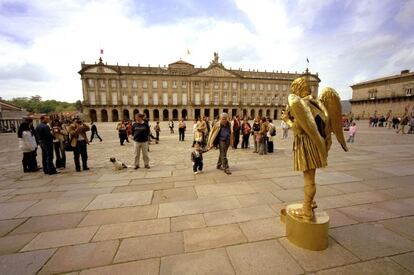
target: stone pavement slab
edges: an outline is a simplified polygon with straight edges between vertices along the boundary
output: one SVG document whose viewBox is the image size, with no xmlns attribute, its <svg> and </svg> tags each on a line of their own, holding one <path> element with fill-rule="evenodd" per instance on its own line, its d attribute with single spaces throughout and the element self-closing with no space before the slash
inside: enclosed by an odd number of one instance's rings
<svg viewBox="0 0 414 275">
<path fill-rule="evenodd" d="M 171 218 L 171 230 L 172 232 L 177 231 L 183 231 L 183 230 L 199 228 L 206 227 L 206 224 L 204 218 L 202 214 L 197 214 L 193 215 L 175 217 Z"/>
<path fill-rule="evenodd" d="M 45 199 L 30 207 L 20 214 L 18 217 L 24 217 L 39 216 L 56 214 L 76 212 L 80 212 L 92 201 L 93 197 L 84 197 L 80 198 L 67 198 L 49 199 Z"/>
<path fill-rule="evenodd" d="M 382 275 L 399 274 L 403 275 L 411 273 L 409 272 L 394 262 L 388 259 L 378 259 L 372 261 L 364 262 L 331 269 L 327 270 L 323 270 L 316 273 L 319 275 L 335 275 L 339 274 L 368 275 Z"/>
<path fill-rule="evenodd" d="M 9 198 L 8 202 L 30 201 L 37 200 L 48 199 L 52 199 L 56 198 L 61 197 L 64 192 L 60 191 L 62 192 L 54 192 L 36 193 L 32 193 L 20 195 L 16 195 Z"/>
<path fill-rule="evenodd" d="M 40 232 L 57 230 L 62 229 L 75 228 L 85 216 L 87 214 L 83 212 L 79 212 L 77 213 L 73 213 L 53 215 L 44 216 L 36 217 L 32 217 L 15 229 L 11 234 L 17 234 L 33 232 Z"/>
<path fill-rule="evenodd" d="M 195 186 L 195 189 L 199 198 L 204 198 L 213 197 L 215 198 L 224 196 L 239 195 L 244 194 L 255 193 L 255 191 L 249 184 L 245 183 L 239 183 L 235 184 L 221 184 L 203 185 Z"/>
<path fill-rule="evenodd" d="M 211 248 L 216 248 L 229 245 L 242 243 L 247 242 L 247 238 L 243 234 L 240 228 L 237 224 L 233 224 L 229 225 L 224 225 L 184 231 L 184 243 L 185 251 L 189 252 L 208 249 Z"/>
<path fill-rule="evenodd" d="M 365 204 L 361 205 L 351 206 L 343 208 L 338 208 L 337 210 L 349 217 L 359 222 L 366 222 L 375 221 L 393 218 L 398 217 L 399 215 L 378 207 L 374 204 Z"/>
<path fill-rule="evenodd" d="M 275 197 L 272 193 L 268 192 L 262 192 L 258 193 L 241 195 L 236 196 L 236 197 L 239 201 L 242 207 L 248 207 L 266 204 L 277 203 L 281 202 L 280 200 Z"/>
<path fill-rule="evenodd" d="M 0 237 L 4 236 L 5 235 L 11 231 L 19 225 L 23 223 L 26 219 L 23 218 L 23 219 L 2 220 L 0 220 Z"/>
<path fill-rule="evenodd" d="M 164 233 L 168 233 L 170 230 L 170 220 L 167 218 L 161 219 L 138 221 L 132 222 L 102 225 L 94 236 L 93 241 L 100 241 L 114 239 L 120 239 L 139 236 L 159 234 Z"/>
<path fill-rule="evenodd" d="M 161 266 L 160 275 L 184 275 L 188 274 L 209 275 L 234 275 L 235 273 L 224 248 L 216 249 L 197 252 L 164 257 L 161 260 Z"/>
<path fill-rule="evenodd" d="M 150 204 L 152 199 L 153 193 L 152 191 L 144 191 L 140 192 L 117 193 L 98 195 L 84 210 L 92 210 L 112 208 L 121 207 L 127 207 L 132 206 L 145 205 Z"/>
<path fill-rule="evenodd" d="M 358 225 L 353 225 L 330 229 L 329 233 L 333 238 L 343 246 L 361 259 L 365 260 L 398 254 L 410 251 L 414 251 L 414 242 L 411 241 L 389 230 L 385 229 L 382 225 L 374 224 L 356 224 Z"/>
<path fill-rule="evenodd" d="M 171 233 L 156 235 L 139 237 L 126 239 L 122 240 L 122 241 L 114 260 L 115 263 L 158 257 L 159 257 L 177 254 L 184 252 L 183 241 L 183 236 L 181 232 L 174 232 L 176 233 Z"/>
<path fill-rule="evenodd" d="M 237 274 L 243 275 L 244 274 L 248 275 L 253 274 L 269 275 L 282 274 L 299 274 L 303 273 L 303 270 L 275 239 L 274 240 L 252 243 L 251 243 L 227 247 L 226 249 L 229 255 L 231 261 Z"/>
<path fill-rule="evenodd" d="M 27 245 L 21 251 L 37 250 L 38 249 L 51 248 L 70 245 L 84 243 L 86 243 L 90 241 L 97 230 L 99 226 L 92 226 L 88 227 L 84 227 L 80 228 L 59 230 L 46 232 L 41 233 Z"/>
<path fill-rule="evenodd" d="M 11 254 L 17 252 L 33 239 L 36 235 L 35 233 L 27 233 L 29 234 L 10 235 L 0 238 L 0 255 Z"/>
<path fill-rule="evenodd" d="M 8 255 L 0 256 L 0 274 L 14 275 L 29 274 L 36 274 L 39 269 L 45 264 L 55 251 L 57 249 L 49 249 L 45 250 L 38 250 L 29 252 L 13 254 Z"/>
<path fill-rule="evenodd" d="M 240 226 L 244 234 L 248 239 L 249 242 L 278 238 L 286 235 L 285 231 L 285 224 L 280 222 L 280 219 L 277 217 L 271 217 L 273 218 L 261 219 L 253 220 L 241 223 Z"/>
<path fill-rule="evenodd" d="M 129 275 L 138 275 L 142 274 L 149 275 L 155 275 L 159 274 L 160 260 L 158 259 L 150 259 L 146 260 L 127 262 L 129 263 L 116 264 L 84 270 L 80 272 L 80 275 L 112 275 L 116 274 Z"/>
<path fill-rule="evenodd" d="M 53 256 L 42 269 L 38 274 L 50 274 L 74 271 L 89 268 L 111 264 L 113 258 L 119 245 L 119 241 L 115 240 L 103 242 L 91 243 L 77 245 L 59 248 L 57 252 Z"/>
<path fill-rule="evenodd" d="M 390 258 L 402 266 L 406 269 L 413 273 L 414 273 L 414 260 L 413 262 L 414 256 L 414 252 L 410 252 L 410 253 L 403 254 L 396 256 Z"/>
<path fill-rule="evenodd" d="M 109 224 L 127 222 L 136 221 L 140 220 L 153 219 L 157 217 L 158 209 L 158 205 L 144 205 L 146 206 L 125 207 L 119 208 L 90 211 L 89 211 L 85 218 L 80 222 L 79 226 L 99 225 L 104 224 Z"/>
<path fill-rule="evenodd" d="M 347 225 L 356 224 L 358 223 L 358 221 L 349 217 L 338 210 L 336 209 L 329 209 L 325 211 L 328 213 L 329 219 L 329 227 L 331 228 L 343 226 Z"/>
<path fill-rule="evenodd" d="M 38 202 L 39 201 L 23 201 L 25 202 L 20 202 L 0 203 L 0 220 L 10 219 L 15 217 L 26 209 Z"/>
<path fill-rule="evenodd" d="M 197 199 L 197 196 L 193 187 L 185 187 L 181 188 L 167 189 L 162 190 L 158 190 L 154 192 L 154 197 L 152 203 L 155 204 L 170 202 L 179 201 L 193 200 Z"/>
<path fill-rule="evenodd" d="M 306 272 L 316 271 L 349 264 L 354 263 L 359 261 L 359 259 L 338 244 L 338 243 L 331 239 L 329 239 L 329 245 L 327 249 L 322 251 L 312 251 L 301 248 L 293 244 L 286 238 L 283 238 L 279 240 L 282 245 L 298 262 L 302 268 L 304 268 Z"/>
<path fill-rule="evenodd" d="M 405 217 L 394 219 L 385 220 L 380 222 L 383 226 L 392 231 L 397 233 L 406 238 L 410 239 L 414 241 L 414 216 L 408 216 L 410 217 Z"/>
<path fill-rule="evenodd" d="M 208 226 L 213 226 L 233 223 L 242 222 L 255 219 L 259 219 L 271 217 L 276 216 L 276 214 L 269 206 L 265 205 L 259 205 L 261 206 L 256 206 L 244 208 L 240 208 L 231 210 L 227 210 L 205 213 L 204 216 L 205 221 Z"/>
</svg>

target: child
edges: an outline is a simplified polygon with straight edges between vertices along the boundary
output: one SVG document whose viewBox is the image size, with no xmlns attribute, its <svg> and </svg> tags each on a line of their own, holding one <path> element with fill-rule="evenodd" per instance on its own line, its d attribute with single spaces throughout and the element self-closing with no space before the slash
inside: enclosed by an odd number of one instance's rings
<svg viewBox="0 0 414 275">
<path fill-rule="evenodd" d="M 194 150 L 191 154 L 191 159 L 193 163 L 193 168 L 194 174 L 197 174 L 202 172 L 203 166 L 203 160 L 201 148 L 199 143 L 196 143 L 194 146 Z"/>
<path fill-rule="evenodd" d="M 357 130 L 355 122 L 353 122 L 349 129 L 349 137 L 347 141 L 348 143 L 352 143 L 354 142 L 354 138 Z"/>
</svg>

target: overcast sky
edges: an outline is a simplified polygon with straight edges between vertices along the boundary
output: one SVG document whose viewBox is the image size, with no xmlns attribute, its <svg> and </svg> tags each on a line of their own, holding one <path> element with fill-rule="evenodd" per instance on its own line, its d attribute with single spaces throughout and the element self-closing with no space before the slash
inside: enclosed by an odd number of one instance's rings
<svg viewBox="0 0 414 275">
<path fill-rule="evenodd" d="M 331 86 L 338 90 L 345 100 L 351 97 L 351 84 L 361 81 L 386 75 L 397 74 L 404 69 L 414 69 L 414 0 L 291 0 L 287 1 L 269 0 L 112 0 L 89 1 L 85 0 L 30 0 L 18 1 L 0 0 L 0 96 L 7 99 L 38 94 L 44 98 L 71 101 L 82 99 L 81 84 L 78 72 L 82 61 L 93 63 L 98 60 L 100 48 L 104 49 L 104 62 L 121 64 L 163 66 L 181 58 L 197 66 L 207 67 L 214 51 L 218 51 L 222 62 L 226 67 L 264 70 L 303 71 L 306 67 L 306 57 L 310 58 L 310 72 L 318 72 L 321 79 L 321 87 Z M 187 49 L 192 53 L 188 56 Z"/>
</svg>

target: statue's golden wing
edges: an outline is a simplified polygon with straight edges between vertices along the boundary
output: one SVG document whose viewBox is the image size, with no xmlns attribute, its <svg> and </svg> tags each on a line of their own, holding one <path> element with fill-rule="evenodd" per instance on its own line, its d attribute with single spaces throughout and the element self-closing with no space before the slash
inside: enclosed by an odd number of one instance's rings
<svg viewBox="0 0 414 275">
<path fill-rule="evenodd" d="M 309 107 L 303 99 L 291 93 L 288 98 L 289 112 L 294 118 L 294 123 L 298 125 L 310 138 L 317 148 L 320 155 L 321 159 L 325 159 L 327 155 L 326 147 L 323 139 L 318 130 L 315 120 Z"/>
<path fill-rule="evenodd" d="M 322 90 L 322 91 L 318 98 L 320 102 L 324 105 L 328 114 L 328 118 L 327 133 L 328 134 L 334 133 L 338 141 L 341 145 L 344 151 L 348 151 L 343 132 L 342 125 L 342 111 L 340 98 L 337 92 L 333 88 L 327 87 Z"/>
</svg>

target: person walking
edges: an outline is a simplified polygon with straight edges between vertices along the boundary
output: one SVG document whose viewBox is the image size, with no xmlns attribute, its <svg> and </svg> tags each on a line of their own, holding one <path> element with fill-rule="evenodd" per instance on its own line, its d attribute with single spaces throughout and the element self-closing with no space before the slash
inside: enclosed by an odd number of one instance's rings
<svg viewBox="0 0 414 275">
<path fill-rule="evenodd" d="M 203 165 L 203 159 L 202 152 L 201 148 L 199 144 L 195 144 L 194 149 L 194 150 L 191 154 L 191 158 L 193 165 L 193 170 L 194 174 L 202 173 Z"/>
<path fill-rule="evenodd" d="M 353 122 L 349 129 L 349 134 L 348 132 L 349 136 L 347 142 L 349 143 L 353 143 L 354 141 L 355 135 L 357 131 L 356 123 L 354 122 Z"/>
<path fill-rule="evenodd" d="M 241 148 L 244 149 L 248 149 L 249 147 L 249 140 L 251 133 L 251 126 L 247 120 L 246 118 L 242 120 L 244 121 L 243 122 L 241 126 L 242 138 L 242 143 Z"/>
<path fill-rule="evenodd" d="M 144 114 L 137 114 L 135 118 L 136 120 L 132 126 L 132 130 L 134 142 L 134 157 L 135 155 L 134 162 L 135 166 L 134 169 L 140 168 L 140 155 L 142 151 L 145 168 L 150 169 L 149 162 L 149 153 L 148 155 L 149 148 L 148 144 L 149 140 L 150 130 L 148 123 L 144 122 Z"/>
<path fill-rule="evenodd" d="M 284 121 L 281 122 L 281 127 L 283 132 L 282 139 L 287 139 L 288 137 L 288 132 L 289 128 L 288 124 Z"/>
<path fill-rule="evenodd" d="M 408 124 L 409 120 L 408 115 L 404 115 L 401 120 L 399 128 L 396 132 L 398 134 L 400 131 L 403 134 L 405 134 L 405 131 L 404 130 L 406 125 Z"/>
<path fill-rule="evenodd" d="M 232 127 L 234 138 L 233 148 L 236 149 L 237 149 L 238 144 L 240 139 L 241 129 L 240 123 L 240 119 L 239 115 L 236 115 L 233 120 L 232 123 Z"/>
<path fill-rule="evenodd" d="M 168 126 L 169 124 L 170 133 L 173 134 L 174 134 L 174 122 L 172 119 L 170 120 Z"/>
<path fill-rule="evenodd" d="M 50 128 L 48 124 L 49 122 L 49 116 L 43 114 L 40 118 L 41 123 L 36 127 L 36 131 L 38 135 L 40 146 L 42 150 L 42 162 L 43 170 L 44 174 L 52 175 L 58 173 L 53 163 L 53 136 Z"/>
<path fill-rule="evenodd" d="M 86 132 L 90 131 L 90 127 L 86 124 L 82 122 L 79 118 L 75 118 L 72 123 L 68 128 L 68 132 L 70 136 L 71 144 L 73 148 L 73 152 L 76 172 L 81 172 L 80 159 L 82 159 L 82 169 L 85 171 L 90 170 L 87 164 L 88 156 L 87 152 L 88 138 Z"/>
<path fill-rule="evenodd" d="M 179 128 L 179 141 L 184 141 L 185 138 L 186 124 L 182 118 L 181 121 L 180 121 L 178 126 Z"/>
<path fill-rule="evenodd" d="M 160 125 L 159 121 L 157 121 L 155 126 L 154 129 L 154 130 L 156 134 L 156 143 L 160 142 L 159 141 L 159 137 L 161 129 L 160 130 Z"/>
<path fill-rule="evenodd" d="M 102 142 L 102 138 L 99 136 L 98 132 L 97 127 L 92 120 L 91 125 L 91 133 L 90 142 L 92 142 L 94 137 L 96 136 L 100 141 L 101 142 Z"/>
<path fill-rule="evenodd" d="M 220 116 L 220 120 L 214 125 L 211 131 L 208 141 L 208 147 L 207 145 L 208 150 L 218 147 L 220 152 L 219 157 L 217 163 L 217 169 L 224 170 L 225 173 L 229 175 L 231 174 L 228 163 L 227 154 L 229 146 L 232 146 L 234 138 L 233 136 L 231 124 L 228 118 L 228 114 L 223 112 Z"/>
</svg>

